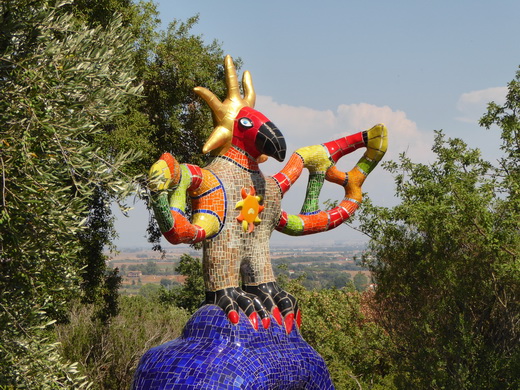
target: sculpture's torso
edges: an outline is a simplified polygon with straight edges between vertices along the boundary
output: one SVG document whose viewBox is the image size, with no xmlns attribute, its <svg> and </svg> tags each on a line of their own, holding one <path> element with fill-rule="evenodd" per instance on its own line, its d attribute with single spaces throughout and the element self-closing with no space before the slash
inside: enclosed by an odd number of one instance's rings
<svg viewBox="0 0 520 390">
<path fill-rule="evenodd" d="M 191 193 L 195 225 L 198 218 L 209 218 L 203 211 L 210 207 L 219 214 L 219 232 L 210 239 L 204 240 L 203 263 L 207 290 L 213 291 L 238 285 L 239 276 L 242 276 L 242 283 L 251 284 L 257 284 L 275 281 L 270 260 L 269 245 L 270 236 L 279 221 L 281 213 L 281 193 L 277 184 L 272 178 L 263 176 L 254 160 L 232 149 L 227 155 L 217 157 L 203 170 L 206 177 L 212 177 L 205 182 L 210 183 L 196 193 Z M 243 199 L 243 188 L 249 193 L 251 188 L 262 198 L 261 204 L 265 208 L 257 215 L 261 220 L 251 232 L 244 231 L 242 224 L 237 219 L 242 210 L 236 209 L 236 204 Z"/>
</svg>

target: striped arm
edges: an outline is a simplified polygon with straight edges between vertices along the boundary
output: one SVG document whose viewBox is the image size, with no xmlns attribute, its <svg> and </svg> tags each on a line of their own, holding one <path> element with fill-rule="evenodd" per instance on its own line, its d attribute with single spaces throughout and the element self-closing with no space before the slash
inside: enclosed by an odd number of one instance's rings
<svg viewBox="0 0 520 390">
<path fill-rule="evenodd" d="M 300 214 L 290 215 L 283 211 L 276 229 L 285 234 L 298 236 L 326 231 L 337 227 L 350 218 L 359 207 L 362 199 L 362 191 L 361 187 L 368 174 L 372 171 L 385 154 L 387 147 L 387 130 L 384 125 L 380 124 L 368 130 L 356 134 L 323 144 L 304 148 L 298 150 L 294 153 L 302 158 L 302 167 L 309 169 L 309 179 L 306 196 Z M 329 181 L 343 186 L 345 190 L 345 196 L 338 206 L 330 210 L 325 211 L 319 210 L 319 195 L 325 179 Z M 347 173 L 339 171 L 335 165 L 338 160 L 345 155 L 361 147 L 367 147 L 366 151 L 353 169 Z"/>
<path fill-rule="evenodd" d="M 179 165 L 179 173 L 173 190 L 169 191 L 161 191 L 155 194 L 152 198 L 152 204 L 154 211 L 155 217 L 164 236 L 171 244 L 190 243 L 194 243 L 202 241 L 206 236 L 206 232 L 203 226 L 191 223 L 186 215 L 187 195 L 187 191 L 197 189 L 200 185 L 202 181 L 201 169 L 196 166 L 185 164 Z M 162 155 L 160 161 L 167 161 Z"/>
</svg>

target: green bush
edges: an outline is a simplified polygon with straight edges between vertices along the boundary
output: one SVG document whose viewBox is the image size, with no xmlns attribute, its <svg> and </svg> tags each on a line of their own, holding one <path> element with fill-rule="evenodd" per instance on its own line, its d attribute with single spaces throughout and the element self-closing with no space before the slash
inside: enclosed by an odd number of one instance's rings
<svg viewBox="0 0 520 390">
<path fill-rule="evenodd" d="M 161 289 L 159 295 L 159 299 L 162 303 L 176 306 L 187 310 L 188 312 L 193 313 L 197 310 L 205 299 L 205 290 L 203 277 L 202 266 L 200 259 L 192 257 L 187 254 L 183 254 L 178 265 L 175 269 L 176 272 L 186 277 L 184 283 L 169 290 Z"/>
<path fill-rule="evenodd" d="M 58 340 L 61 344 L 61 352 L 68 360 L 78 362 L 78 367 L 94 385 L 94 389 L 129 389 L 134 371 L 141 357 L 148 349 L 178 337 L 189 317 L 184 310 L 171 306 L 166 306 L 141 296 L 121 297 L 120 304 L 120 312 L 109 324 L 104 325 L 92 315 L 96 312 L 94 307 L 78 304 L 72 308 L 70 323 L 57 326 Z"/>
<path fill-rule="evenodd" d="M 392 208 L 376 207 L 366 201 L 361 216 L 361 229 L 371 237 L 367 259 L 377 286 L 376 296 L 380 309 L 378 322 L 385 328 L 396 347 L 392 358 L 400 372 L 397 377 L 399 388 L 440 389 L 520 389 L 520 377 L 520 195 L 520 71 L 509 85 L 506 104 L 502 107 L 492 103 L 481 123 L 487 127 L 498 125 L 501 129 L 503 155 L 497 167 L 483 159 L 480 151 L 469 147 L 463 140 L 446 138 L 442 132 L 437 132 L 433 148 L 436 158 L 428 164 L 416 163 L 403 154 L 397 162 L 386 163 L 386 168 L 395 176 L 396 192 L 401 202 Z"/>
</svg>

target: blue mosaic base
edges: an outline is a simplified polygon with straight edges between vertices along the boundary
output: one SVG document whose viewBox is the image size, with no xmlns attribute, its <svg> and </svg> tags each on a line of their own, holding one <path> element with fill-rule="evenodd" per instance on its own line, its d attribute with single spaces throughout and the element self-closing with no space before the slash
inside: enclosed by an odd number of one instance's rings
<svg viewBox="0 0 520 390">
<path fill-rule="evenodd" d="M 290 390 L 302 389 L 311 390 L 321 390 L 334 389 L 325 363 L 319 354 L 304 341 L 296 328 L 288 336 L 283 327 L 278 325 L 273 317 L 271 326 L 266 331 L 261 325 L 258 331 L 254 330 L 244 313 L 240 312 L 240 322 L 233 326 L 227 319 L 222 309 L 214 305 L 205 305 L 196 312 L 188 322 L 181 337 L 149 350 L 143 356 L 137 368 L 132 386 L 132 390 L 207 389 Z"/>
</svg>

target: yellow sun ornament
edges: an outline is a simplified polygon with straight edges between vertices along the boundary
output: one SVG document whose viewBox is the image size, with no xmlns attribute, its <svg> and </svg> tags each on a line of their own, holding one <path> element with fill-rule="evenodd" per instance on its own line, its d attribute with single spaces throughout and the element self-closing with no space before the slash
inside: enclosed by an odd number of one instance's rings
<svg viewBox="0 0 520 390">
<path fill-rule="evenodd" d="M 263 198 L 260 196 L 256 196 L 256 191 L 251 185 L 250 189 L 249 194 L 246 192 L 246 188 L 243 188 L 241 192 L 242 197 L 241 201 L 237 202 L 235 209 L 240 209 L 241 211 L 237 219 L 242 225 L 244 232 L 250 233 L 254 230 L 255 224 L 259 224 L 261 220 L 258 216 L 263 210 L 265 206 L 259 205 Z"/>
</svg>

